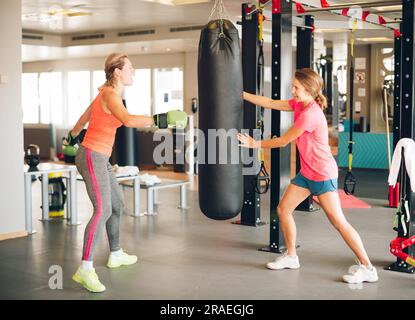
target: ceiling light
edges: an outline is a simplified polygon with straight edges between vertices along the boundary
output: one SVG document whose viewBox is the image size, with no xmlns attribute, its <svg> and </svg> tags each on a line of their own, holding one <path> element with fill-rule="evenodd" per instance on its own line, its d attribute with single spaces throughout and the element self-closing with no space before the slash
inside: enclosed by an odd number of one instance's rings
<svg viewBox="0 0 415 320">
<path fill-rule="evenodd" d="M 366 42 L 391 42 L 392 40 L 391 38 L 385 37 L 372 37 L 368 38 L 358 38 L 355 40 Z"/>
<path fill-rule="evenodd" d="M 171 50 L 171 48 L 166 48 L 166 51 L 170 52 Z"/>
<path fill-rule="evenodd" d="M 207 3 L 211 1 L 209 0 L 144 0 L 144 1 L 156 3 L 166 5 L 176 6 L 181 5 L 195 4 L 202 3 Z"/>
<path fill-rule="evenodd" d="M 315 32 L 320 33 L 330 33 L 341 32 L 345 30 L 349 30 L 346 28 L 342 28 L 344 29 L 338 28 L 336 29 L 315 29 Z"/>
<path fill-rule="evenodd" d="M 89 16 L 93 14 L 92 12 L 88 11 L 78 10 L 81 9 L 86 5 L 78 5 L 66 8 L 61 7 L 63 6 L 57 5 L 56 4 L 49 7 L 49 8 L 47 13 L 51 16 L 59 16 L 74 17 L 85 16 Z"/>
<path fill-rule="evenodd" d="M 397 10 L 402 10 L 402 5 L 393 5 L 395 6 L 390 6 L 376 7 L 377 12 L 378 11 L 382 11 Z"/>
<path fill-rule="evenodd" d="M 176 5 L 194 4 L 201 3 L 206 3 L 211 1 L 209 0 L 172 0 L 173 4 Z"/>
</svg>

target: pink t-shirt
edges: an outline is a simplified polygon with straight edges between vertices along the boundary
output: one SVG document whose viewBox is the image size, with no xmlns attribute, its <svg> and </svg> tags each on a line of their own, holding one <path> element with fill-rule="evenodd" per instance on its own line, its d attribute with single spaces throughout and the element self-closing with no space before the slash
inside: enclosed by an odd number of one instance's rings
<svg viewBox="0 0 415 320">
<path fill-rule="evenodd" d="M 287 102 L 294 111 L 294 126 L 305 131 L 301 136 L 296 139 L 296 143 L 300 155 L 301 173 L 305 178 L 315 181 L 323 181 L 338 178 L 338 169 L 337 164 L 331 153 L 328 138 L 328 130 L 327 121 L 321 107 L 314 101 L 304 109 L 302 103 L 292 99 Z"/>
</svg>

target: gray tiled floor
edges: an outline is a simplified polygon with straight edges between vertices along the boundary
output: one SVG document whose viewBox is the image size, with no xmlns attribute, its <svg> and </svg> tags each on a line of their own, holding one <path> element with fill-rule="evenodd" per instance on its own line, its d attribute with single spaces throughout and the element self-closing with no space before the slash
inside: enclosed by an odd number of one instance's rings
<svg viewBox="0 0 415 320">
<path fill-rule="evenodd" d="M 190 210 L 184 211 L 178 210 L 179 189 L 161 190 L 159 196 L 158 216 L 134 218 L 124 214 L 122 220 L 121 243 L 127 251 L 138 254 L 140 260 L 137 265 L 110 270 L 105 267 L 108 247 L 106 236 L 102 237 L 96 256 L 95 265 L 101 280 L 107 287 L 107 291 L 101 294 L 91 294 L 69 279 L 79 264 L 81 253 L 84 228 L 92 209 L 83 186 L 79 184 L 78 197 L 81 226 L 71 227 L 60 221 L 44 223 L 34 220 L 34 225 L 38 233 L 28 237 L 0 242 L 0 299 L 277 299 L 409 299 L 415 292 L 415 276 L 382 270 L 395 259 L 388 252 L 389 241 L 396 235 L 391 227 L 395 209 L 385 208 L 386 200 L 379 196 L 386 185 L 386 172 L 358 172 L 360 198 L 372 205 L 371 209 L 345 209 L 345 214 L 361 235 L 373 262 L 378 268 L 380 279 L 379 283 L 350 286 L 341 282 L 341 276 L 353 262 L 353 256 L 340 237 L 331 226 L 321 210 L 312 214 L 300 212 L 295 213 L 298 230 L 298 238 L 301 269 L 297 270 L 273 271 L 265 269 L 264 264 L 276 255 L 256 250 L 268 244 L 269 234 L 269 224 L 257 228 L 235 225 L 227 221 L 215 221 L 207 219 L 198 208 L 197 193 L 189 191 Z M 49 277 L 48 270 L 51 265 L 62 265 L 64 276 L 64 290 L 51 290 L 48 285 Z M 34 215 L 40 218 L 39 182 L 34 188 Z M 268 221 L 269 194 L 263 197 L 262 219 Z M 127 210 L 131 211 L 132 197 L 131 190 L 126 190 Z M 141 197 L 145 203 L 144 191 Z"/>
</svg>

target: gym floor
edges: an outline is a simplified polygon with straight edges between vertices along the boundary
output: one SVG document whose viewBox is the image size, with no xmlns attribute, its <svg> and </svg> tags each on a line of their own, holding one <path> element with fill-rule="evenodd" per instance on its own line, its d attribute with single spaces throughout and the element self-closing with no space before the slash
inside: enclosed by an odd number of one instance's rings
<svg viewBox="0 0 415 320">
<path fill-rule="evenodd" d="M 414 296 L 415 275 L 382 270 L 396 259 L 389 253 L 389 243 L 397 234 L 391 229 L 395 210 L 386 207 L 386 171 L 354 170 L 358 182 L 356 196 L 372 205 L 372 209 L 347 209 L 344 214 L 361 235 L 373 263 L 378 269 L 380 279 L 378 283 L 358 285 L 349 285 L 342 282 L 341 277 L 354 261 L 353 255 L 330 224 L 321 210 L 313 213 L 295 212 L 301 269 L 273 271 L 265 269 L 265 264 L 277 255 L 256 250 L 267 245 L 269 237 L 269 224 L 259 227 L 249 227 L 232 224 L 228 221 L 213 221 L 203 215 L 198 206 L 196 189 L 190 186 L 188 194 L 190 209 L 183 211 L 176 208 L 179 200 L 179 189 L 160 190 L 159 195 L 158 216 L 133 218 L 129 216 L 132 206 L 132 193 L 130 189 L 126 190 L 127 213 L 122 217 L 121 232 L 121 243 L 124 249 L 139 256 L 139 264 L 112 270 L 105 268 L 108 251 L 107 236 L 103 233 L 96 254 L 94 264 L 100 279 L 108 289 L 103 293 L 91 294 L 70 279 L 80 262 L 84 228 L 89 219 L 92 208 L 83 185 L 79 184 L 78 194 L 80 226 L 71 227 L 61 220 L 43 223 L 35 218 L 41 216 L 40 203 L 40 182 L 33 186 L 34 227 L 38 232 L 32 236 L 0 242 L 0 299 L 187 299 L 270 299 L 274 300 L 295 299 L 408 299 Z M 51 265 L 60 265 L 63 270 L 63 290 L 50 290 L 48 283 L 50 275 L 48 271 Z M 269 194 L 262 197 L 262 220 L 269 221 Z M 142 190 L 142 209 L 145 205 L 145 194 Z M 339 182 L 343 181 L 343 170 Z"/>
</svg>

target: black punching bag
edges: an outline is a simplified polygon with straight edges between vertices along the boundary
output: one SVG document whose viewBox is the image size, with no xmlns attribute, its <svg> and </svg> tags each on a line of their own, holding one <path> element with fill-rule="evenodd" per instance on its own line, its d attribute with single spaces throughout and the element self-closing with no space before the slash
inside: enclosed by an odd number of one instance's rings
<svg viewBox="0 0 415 320">
<path fill-rule="evenodd" d="M 243 124 L 243 101 L 242 97 L 243 87 L 242 64 L 238 31 L 229 20 L 212 20 L 202 29 L 199 46 L 198 67 L 199 124 L 199 128 L 205 139 L 199 137 L 198 141 L 199 171 L 198 179 L 199 183 L 199 205 L 202 212 L 209 218 L 217 220 L 223 220 L 232 218 L 239 214 L 242 208 L 243 200 L 243 186 L 242 165 L 240 159 L 241 153 L 236 134 L 241 131 Z M 221 131 L 226 133 L 225 138 L 218 136 Z M 237 161 L 231 159 L 231 155 L 237 157 Z M 211 152 L 216 150 L 216 154 Z M 200 151 L 201 146 L 204 150 Z M 204 142 L 204 146 L 200 143 Z"/>
<path fill-rule="evenodd" d="M 123 125 L 117 128 L 114 147 L 113 156 L 116 156 L 111 159 L 112 161 L 120 166 L 136 166 L 137 162 L 135 157 L 136 151 L 135 153 L 136 139 L 136 129 L 128 127 Z M 126 102 L 123 98 L 123 103 L 126 108 Z"/>
</svg>

